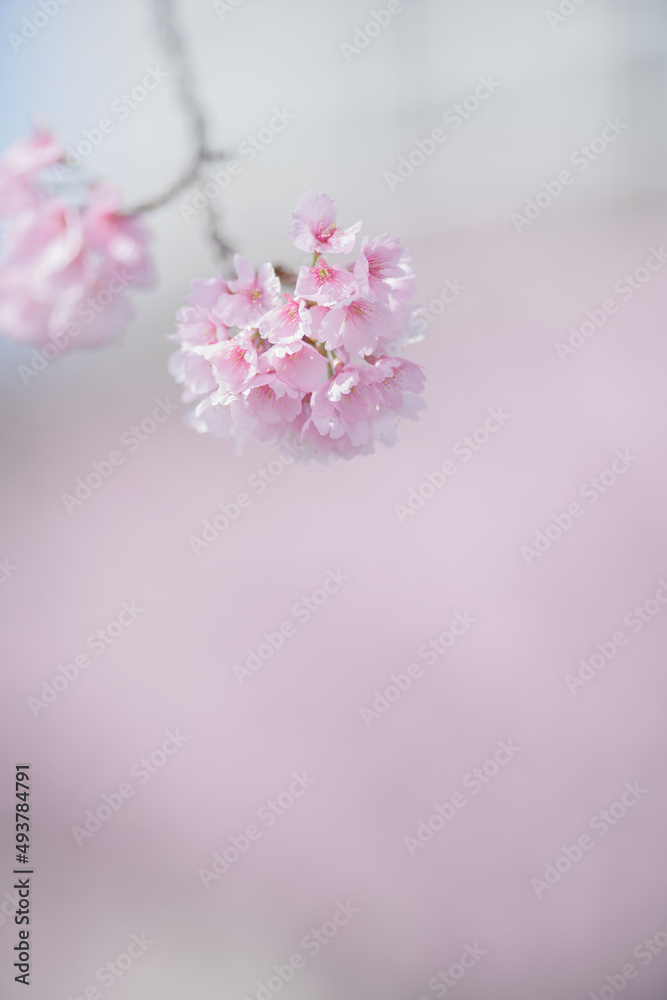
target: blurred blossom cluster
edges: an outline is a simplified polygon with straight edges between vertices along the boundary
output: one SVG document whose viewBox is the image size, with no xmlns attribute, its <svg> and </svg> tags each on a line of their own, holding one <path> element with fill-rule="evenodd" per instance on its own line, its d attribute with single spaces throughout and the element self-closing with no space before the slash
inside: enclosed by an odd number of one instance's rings
<svg viewBox="0 0 667 1000">
<path fill-rule="evenodd" d="M 147 235 L 139 219 L 121 213 L 119 194 L 106 184 L 77 182 L 72 185 L 57 184 L 52 168 L 64 160 L 64 148 L 47 131 L 37 131 L 32 137 L 16 142 L 0 160 L 0 217 L 5 225 L 0 258 L 0 331 L 12 339 L 38 347 L 54 341 L 62 349 L 70 345 L 89 347 L 103 345 L 118 337 L 132 313 L 126 291 L 132 287 L 149 287 L 153 282 L 153 272 L 147 249 Z"/>
<path fill-rule="evenodd" d="M 292 215 L 289 235 L 297 248 L 313 257 L 299 271 L 290 293 L 281 291 L 281 281 L 270 263 L 261 264 L 257 272 L 245 258 L 235 254 L 236 279 L 226 281 L 218 277 L 193 282 L 187 305 L 178 312 L 175 338 L 180 344 L 170 361 L 171 373 L 184 387 L 184 402 L 197 402 L 188 419 L 197 431 L 232 437 L 238 447 L 250 437 L 264 442 L 290 442 L 306 458 L 348 457 L 373 451 L 377 441 L 394 444 L 399 417 L 413 418 L 421 407 L 424 378 L 421 367 L 399 356 L 404 345 L 420 339 L 418 313 L 407 304 L 416 287 L 409 254 L 390 234 L 363 240 L 357 259 L 345 265 L 328 257 L 352 253 L 361 222 L 345 229 L 337 223 L 338 206 L 330 196 L 310 191 L 302 197 Z"/>
</svg>

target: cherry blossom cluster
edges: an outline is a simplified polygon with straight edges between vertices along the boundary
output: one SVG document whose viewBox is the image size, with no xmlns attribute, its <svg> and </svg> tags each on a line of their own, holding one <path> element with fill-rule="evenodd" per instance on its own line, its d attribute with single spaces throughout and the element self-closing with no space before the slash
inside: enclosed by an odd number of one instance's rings
<svg viewBox="0 0 667 1000">
<path fill-rule="evenodd" d="M 0 160 L 0 215 L 4 229 L 0 253 L 0 332 L 14 340 L 40 347 L 53 343 L 54 349 L 101 346 L 118 337 L 132 313 L 127 294 L 129 287 L 148 287 L 154 282 L 145 230 L 137 218 L 121 214 L 119 195 L 107 185 L 78 182 L 63 190 L 49 175 L 49 170 L 64 160 L 64 148 L 46 131 L 37 131 L 33 136 L 15 143 Z"/>
<path fill-rule="evenodd" d="M 261 264 L 257 272 L 243 256 L 235 255 L 236 278 L 226 281 L 219 277 L 193 281 L 187 305 L 176 314 L 178 350 L 170 358 L 170 371 L 184 388 L 184 402 L 197 401 L 188 418 L 196 430 L 233 438 L 238 447 L 250 438 L 273 443 L 289 443 L 305 457 L 350 456 L 374 451 L 375 442 L 395 443 L 397 421 L 403 416 L 413 419 L 422 406 L 423 374 L 420 366 L 399 356 L 404 345 L 420 339 L 415 311 L 407 304 L 416 287 L 408 252 L 395 237 L 385 234 L 374 239 L 364 238 L 357 258 L 344 265 L 334 255 L 352 254 L 361 222 L 345 229 L 337 223 L 338 205 L 330 196 L 310 191 L 301 198 L 291 218 L 290 237 L 297 248 L 310 256 L 286 292 L 270 263 Z"/>
</svg>

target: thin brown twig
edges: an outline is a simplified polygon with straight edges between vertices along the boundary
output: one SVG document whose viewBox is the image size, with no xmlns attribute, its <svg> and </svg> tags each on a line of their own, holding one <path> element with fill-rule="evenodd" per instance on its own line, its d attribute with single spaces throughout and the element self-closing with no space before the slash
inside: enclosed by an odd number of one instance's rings
<svg viewBox="0 0 667 1000">
<path fill-rule="evenodd" d="M 177 25 L 176 0 L 155 0 L 158 24 L 166 51 L 175 72 L 179 97 L 189 124 L 195 149 L 195 154 L 191 165 L 186 172 L 163 193 L 135 207 L 127 214 L 145 214 L 170 203 L 178 194 L 201 179 L 203 163 L 224 159 L 227 155 L 225 151 L 213 149 L 209 144 L 205 112 L 196 91 L 190 63 L 187 57 L 181 31 Z M 221 223 L 220 214 L 210 202 L 207 208 L 207 232 L 216 253 L 224 262 L 234 252 L 221 234 Z"/>
</svg>

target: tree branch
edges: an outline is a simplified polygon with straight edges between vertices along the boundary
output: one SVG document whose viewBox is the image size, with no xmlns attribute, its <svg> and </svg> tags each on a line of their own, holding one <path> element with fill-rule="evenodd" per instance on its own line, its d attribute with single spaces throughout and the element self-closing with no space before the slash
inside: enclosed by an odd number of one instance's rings
<svg viewBox="0 0 667 1000">
<path fill-rule="evenodd" d="M 177 25 L 176 0 L 155 0 L 158 25 L 165 49 L 175 72 L 177 91 L 190 128 L 195 151 L 191 166 L 173 185 L 160 195 L 135 207 L 128 214 L 145 214 L 170 203 L 179 193 L 198 181 L 202 176 L 203 164 L 225 158 L 227 154 L 223 151 L 212 149 L 209 144 L 205 111 L 197 94 L 191 67 L 186 52 L 181 31 Z M 207 231 L 217 255 L 225 260 L 234 252 L 220 233 L 220 213 L 209 203 L 207 210 L 208 226 Z"/>
</svg>

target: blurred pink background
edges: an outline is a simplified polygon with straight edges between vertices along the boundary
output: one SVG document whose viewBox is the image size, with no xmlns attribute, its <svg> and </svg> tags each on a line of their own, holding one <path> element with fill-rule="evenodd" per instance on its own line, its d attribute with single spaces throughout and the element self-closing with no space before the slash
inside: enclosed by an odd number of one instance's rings
<svg viewBox="0 0 667 1000">
<path fill-rule="evenodd" d="M 117 999 L 268 1000 L 261 987 L 298 952 L 306 961 L 277 992 L 293 1000 L 365 997 L 381 1000 L 443 996 L 505 1000 L 611 997 L 658 1000 L 667 980 L 664 647 L 667 612 L 656 596 L 667 578 L 664 306 L 667 260 L 645 280 L 645 261 L 659 262 L 665 231 L 665 134 L 659 99 L 665 76 L 663 9 L 649 2 L 585 5 L 552 29 L 543 3 L 413 3 L 348 65 L 340 48 L 368 18 L 370 7 L 247 0 L 222 17 L 204 0 L 180 8 L 216 141 L 234 146 L 285 104 L 298 118 L 233 183 L 223 201 L 229 236 L 249 259 L 298 262 L 285 234 L 290 210 L 304 189 L 325 190 L 338 199 L 344 220 L 365 219 L 364 232 L 396 232 L 412 250 L 423 304 L 430 305 L 449 280 L 465 290 L 433 314 L 426 340 L 408 355 L 427 369 L 427 408 L 419 423 L 402 425 L 398 447 L 329 467 L 287 465 L 262 494 L 248 480 L 276 456 L 256 444 L 236 458 L 229 443 L 189 432 L 178 408 L 71 514 L 62 500 L 164 399 L 179 400 L 166 368 L 173 317 L 192 279 L 216 273 L 204 234 L 172 205 L 150 217 L 161 287 L 136 301 L 136 317 L 120 348 L 63 357 L 23 385 L 18 373 L 31 351 L 2 341 L 2 558 L 15 567 L 0 586 L 6 668 L 2 680 L 4 802 L 12 804 L 14 763 L 30 761 L 33 785 L 34 1000 L 76 1000 L 94 988 Z M 71 2 L 23 50 L 6 50 L 3 73 L 16 95 L 1 133 L 6 146 L 36 115 L 73 142 L 156 61 L 165 66 L 149 4 Z M 160 192 L 188 161 L 184 123 L 167 82 L 90 158 L 91 171 L 117 178 L 131 204 Z M 488 73 L 502 86 L 429 161 L 392 193 L 384 177 Z M 630 127 L 531 225 L 518 234 L 510 219 L 617 115 Z M 12 828 L 7 808 L 1 856 L 0 963 L 3 996 L 22 995 L 12 973 Z M 206 550 L 194 555 L 190 539 L 241 491 L 253 502 Z M 296 632 L 242 685 L 233 670 L 289 619 Z M 564 361 L 555 347 L 612 297 L 619 310 Z M 145 609 L 100 656 L 86 638 L 116 618 L 124 601 Z M 91 664 L 45 708 L 33 709 L 46 683 L 88 648 Z M 419 651 L 459 614 L 476 620 L 433 665 Z M 411 515 L 397 514 L 431 474 L 450 458 L 458 471 Z M 539 557 L 522 554 L 576 500 L 584 512 Z M 584 685 L 566 681 L 621 629 L 627 639 Z M 321 587 L 330 570 L 348 578 L 308 620 L 293 607 Z M 466 462 L 463 439 L 483 426 L 491 408 L 509 417 Z M 131 792 L 90 837 L 77 835 L 87 817 L 129 784 Z M 359 910 L 314 954 L 310 929 L 326 927 L 347 903 Z M 126 951 L 133 935 L 150 943 L 121 975 L 96 973 Z M 411 663 L 422 670 L 396 701 L 376 700 Z M 470 775 L 496 755 L 500 741 L 519 749 L 477 785 Z M 2 33 L 14 32 L 29 8 L 18 1 L 2 8 Z M 248 848 L 214 880 L 214 858 L 235 844 Z M 630 456 L 623 471 L 593 484 L 620 452 Z M 457 793 L 466 800 L 448 821 L 436 815 Z M 295 798 L 294 773 L 313 782 Z"/>
</svg>

